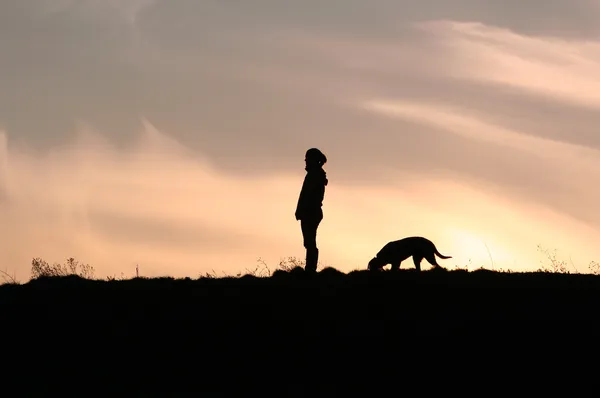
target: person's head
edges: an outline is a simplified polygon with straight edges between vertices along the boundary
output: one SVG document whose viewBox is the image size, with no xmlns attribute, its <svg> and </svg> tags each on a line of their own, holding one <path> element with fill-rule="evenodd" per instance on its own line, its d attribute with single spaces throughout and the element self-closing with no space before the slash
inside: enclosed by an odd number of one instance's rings
<svg viewBox="0 0 600 398">
<path fill-rule="evenodd" d="M 312 165 L 321 167 L 322 166 L 327 162 L 327 158 L 326 157 L 319 149 L 315 148 L 311 148 L 307 150 L 305 157 L 305 161 L 307 166 L 312 166 Z"/>
</svg>

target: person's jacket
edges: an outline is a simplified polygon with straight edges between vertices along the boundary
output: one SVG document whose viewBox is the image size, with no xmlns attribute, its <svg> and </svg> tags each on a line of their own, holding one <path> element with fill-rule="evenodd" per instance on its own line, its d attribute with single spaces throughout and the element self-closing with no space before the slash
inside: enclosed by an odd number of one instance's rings
<svg viewBox="0 0 600 398">
<path fill-rule="evenodd" d="M 307 216 L 322 216 L 322 204 L 324 197 L 325 187 L 329 183 L 325 172 L 321 167 L 313 169 L 307 169 L 307 173 L 305 177 L 299 197 L 296 210 L 296 218 L 299 220 Z"/>
</svg>

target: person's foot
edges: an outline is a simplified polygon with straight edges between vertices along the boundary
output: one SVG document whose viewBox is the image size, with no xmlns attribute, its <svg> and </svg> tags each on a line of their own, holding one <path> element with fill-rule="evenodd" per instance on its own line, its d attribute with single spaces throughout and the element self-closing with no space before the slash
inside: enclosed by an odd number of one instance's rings
<svg viewBox="0 0 600 398">
<path fill-rule="evenodd" d="M 315 274 L 317 270 L 316 271 L 316 267 L 314 267 L 306 266 L 305 268 L 305 272 L 312 274 Z"/>
<path fill-rule="evenodd" d="M 313 249 L 311 250 L 307 250 L 307 253 L 305 265 L 305 271 L 311 273 L 316 273 L 317 269 L 318 259 L 319 253 L 318 249 Z"/>
</svg>

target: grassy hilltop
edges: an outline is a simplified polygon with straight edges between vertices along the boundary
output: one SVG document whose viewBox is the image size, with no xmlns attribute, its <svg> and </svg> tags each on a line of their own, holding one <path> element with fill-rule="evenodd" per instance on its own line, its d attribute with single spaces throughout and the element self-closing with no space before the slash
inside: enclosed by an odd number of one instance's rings
<svg viewBox="0 0 600 398">
<path fill-rule="evenodd" d="M 89 280 L 76 275 L 40 277 L 23 284 L 7 284 L 0 286 L 0 300 L 6 304 L 2 315 L 8 317 L 26 313 L 39 319 L 143 319 L 230 320 L 265 325 L 283 320 L 323 326 L 329 323 L 352 325 L 352 334 L 374 334 L 377 327 L 388 327 L 411 320 L 444 321 L 436 330 L 436 334 L 445 331 L 450 332 L 461 320 L 472 319 L 490 320 L 595 319 L 600 315 L 600 275 L 555 273 L 549 272 L 511 273 L 482 270 L 468 272 L 464 270 L 431 270 L 418 273 L 413 269 L 380 272 L 354 271 L 346 274 L 333 268 L 325 268 L 315 275 L 306 274 L 300 267 L 288 271 L 276 270 L 271 277 L 259 277 L 248 274 L 239 277 L 161 278 L 136 278 L 120 280 Z"/>
<path fill-rule="evenodd" d="M 55 350 L 43 358 L 61 358 L 76 347 L 84 353 L 77 363 L 111 363 L 101 372 L 115 372 L 114 378 L 144 369 L 144 389 L 152 389 L 155 383 L 184 379 L 199 391 L 250 391 L 251 386 L 239 380 L 250 380 L 257 389 L 274 388 L 278 396 L 331 396 L 320 390 L 322 395 L 306 392 L 310 383 L 348 388 L 355 383 L 371 384 L 377 374 L 400 367 L 399 359 L 410 367 L 412 357 L 424 361 L 423 366 L 436 366 L 446 355 L 423 354 L 434 347 L 452 348 L 461 351 L 456 358 L 481 349 L 489 359 L 502 338 L 515 338 L 524 343 L 560 337 L 550 347 L 556 352 L 556 343 L 565 340 L 564 333 L 550 326 L 549 320 L 584 339 L 595 335 L 600 318 L 600 275 L 553 272 L 514 273 L 483 270 L 431 270 L 418 273 L 413 269 L 380 272 L 358 271 L 344 273 L 332 268 L 323 269 L 315 275 L 306 274 L 301 267 L 278 270 L 267 276 L 244 275 L 227 277 L 171 278 L 142 278 L 102 280 L 87 279 L 78 275 L 40 276 L 24 284 L 5 284 L 0 286 L 3 325 L 10 325 L 11 338 L 4 337 L 9 342 L 32 335 L 36 349 Z M 465 341 L 488 338 L 493 344 L 467 346 Z M 346 372 L 343 382 L 332 375 L 341 369 Z M 286 384 L 285 395 L 277 386 Z M 117 383 L 117 378 L 103 383 Z"/>
<path fill-rule="evenodd" d="M 564 265 L 551 257 L 551 267 L 534 272 L 490 271 L 483 268 L 475 271 L 434 269 L 417 272 L 414 268 L 375 272 L 360 270 L 344 273 L 327 266 L 313 276 L 304 272 L 301 262 L 290 256 L 274 273 L 261 261 L 262 267 L 232 276 L 217 277 L 215 273 L 196 278 L 110 278 L 103 280 L 94 278 L 94 268 L 71 258 L 64 264 L 50 264 L 41 259 L 32 260 L 32 279 L 25 284 L 9 283 L 0 286 L 0 299 L 4 304 L 3 315 L 7 317 L 25 314 L 38 320 L 47 319 L 144 319 L 224 320 L 263 327 L 283 321 L 304 325 L 315 334 L 334 332 L 328 325 L 360 335 L 380 334 L 376 328 L 384 328 L 391 333 L 397 325 L 410 321 L 440 322 L 435 334 L 456 331 L 464 320 L 596 319 L 600 305 L 600 277 L 594 268 L 594 274 L 569 274 Z"/>
</svg>

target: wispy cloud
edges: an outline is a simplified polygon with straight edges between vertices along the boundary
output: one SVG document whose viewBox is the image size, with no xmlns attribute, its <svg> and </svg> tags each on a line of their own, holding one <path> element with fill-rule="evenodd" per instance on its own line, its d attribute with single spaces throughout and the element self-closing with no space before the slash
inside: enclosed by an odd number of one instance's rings
<svg viewBox="0 0 600 398">
<path fill-rule="evenodd" d="M 600 159 L 600 151 L 595 149 L 554 140 L 529 134 L 523 131 L 514 131 L 479 119 L 464 113 L 460 107 L 443 106 L 413 102 L 377 100 L 367 101 L 362 105 L 365 109 L 391 116 L 410 120 L 430 125 L 445 131 L 451 132 L 466 138 L 483 141 L 494 145 L 506 147 L 515 150 L 524 151 L 543 160 L 550 161 L 567 161 L 575 158 L 579 162 L 592 160 L 596 162 Z M 586 167 L 591 165 L 586 163 Z"/>
<path fill-rule="evenodd" d="M 430 33 L 445 51 L 444 72 L 450 76 L 465 79 L 473 79 L 489 83 L 514 87 L 535 93 L 596 108 L 600 107 L 600 42 L 589 40 L 567 40 L 554 37 L 526 36 L 501 28 L 488 26 L 475 22 L 469 23 L 449 21 L 435 21 L 418 24 L 420 28 Z"/>
</svg>

